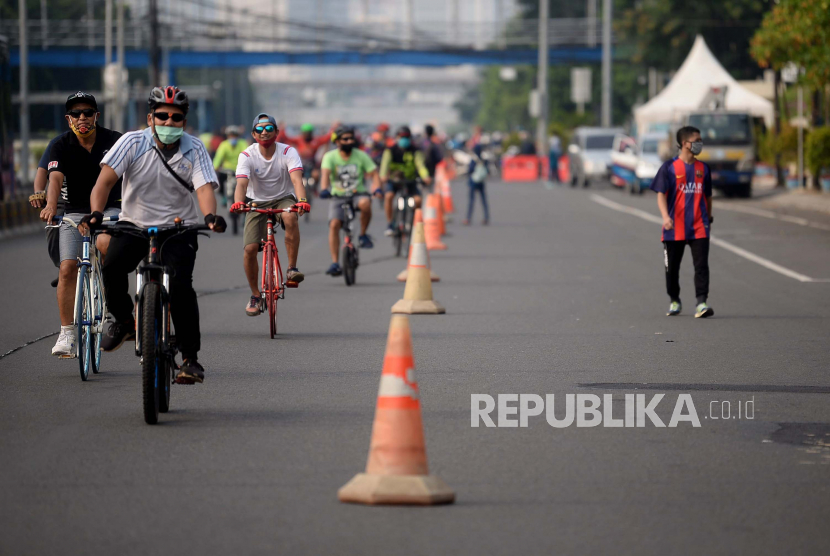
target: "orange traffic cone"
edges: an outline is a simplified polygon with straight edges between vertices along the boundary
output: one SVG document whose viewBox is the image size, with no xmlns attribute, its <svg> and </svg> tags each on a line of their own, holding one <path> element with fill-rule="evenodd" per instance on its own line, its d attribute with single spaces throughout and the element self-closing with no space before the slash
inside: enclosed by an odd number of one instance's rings
<svg viewBox="0 0 830 556">
<path fill-rule="evenodd" d="M 454 213 L 454 207 L 448 173 L 443 162 L 436 168 L 436 178 L 438 186 L 438 191 L 440 192 L 443 210 L 446 216 L 445 220 L 449 221 L 449 214 Z"/>
<path fill-rule="evenodd" d="M 400 272 L 397 276 L 397 280 L 400 282 L 406 282 L 408 275 L 408 266 L 412 256 L 412 243 L 410 242 L 408 259 L 407 268 Z M 413 221 L 413 227 L 419 223 L 423 223 L 421 208 L 415 210 Z M 427 253 L 427 266 L 430 270 L 430 279 L 432 282 L 436 282 L 440 281 L 440 277 L 431 270 L 431 263 Z"/>
<path fill-rule="evenodd" d="M 443 203 L 442 198 L 440 192 L 436 191 L 433 195 L 435 199 L 433 203 L 436 209 L 437 216 L 438 222 L 439 232 L 442 237 L 446 235 L 446 221 L 444 212 L 443 207 Z"/>
<path fill-rule="evenodd" d="M 411 251 L 408 268 L 408 274 L 403 298 L 394 304 L 391 310 L 394 313 L 417 314 L 445 314 L 445 309 L 433 300 L 433 296 L 429 268 L 428 254 L 424 238 L 424 223 L 417 223 L 412 232 L 412 238 Z"/>
<path fill-rule="evenodd" d="M 428 470 L 419 398 L 419 388 L 414 376 L 414 363 L 408 317 L 395 314 L 391 320 L 386 351 L 378 395 L 370 449 L 365 473 L 359 473 L 338 491 L 339 501 L 369 504 L 407 504 L 428 505 L 454 502 L 455 494 L 440 478 L 428 474 Z"/>
<path fill-rule="evenodd" d="M 439 220 L 440 199 L 436 194 L 431 194 L 426 196 L 426 207 L 423 215 L 427 250 L 446 250 L 447 246 L 441 240 L 441 232 Z"/>
</svg>

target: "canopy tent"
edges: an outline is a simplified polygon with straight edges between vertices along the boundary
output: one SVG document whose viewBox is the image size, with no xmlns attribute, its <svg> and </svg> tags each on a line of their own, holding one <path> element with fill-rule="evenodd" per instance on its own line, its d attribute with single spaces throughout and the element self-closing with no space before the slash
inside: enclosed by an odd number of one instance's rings
<svg viewBox="0 0 830 556">
<path fill-rule="evenodd" d="M 649 131 L 650 127 L 663 126 L 678 121 L 689 112 L 700 108 L 701 104 L 713 88 L 726 87 L 725 108 L 730 111 L 745 111 L 755 116 L 764 118 L 767 126 L 771 127 L 774 122 L 774 108 L 771 102 L 741 86 L 721 65 L 708 48 L 702 36 L 698 35 L 689 54 L 666 88 L 648 102 L 634 110 L 638 133 L 641 135 Z"/>
</svg>

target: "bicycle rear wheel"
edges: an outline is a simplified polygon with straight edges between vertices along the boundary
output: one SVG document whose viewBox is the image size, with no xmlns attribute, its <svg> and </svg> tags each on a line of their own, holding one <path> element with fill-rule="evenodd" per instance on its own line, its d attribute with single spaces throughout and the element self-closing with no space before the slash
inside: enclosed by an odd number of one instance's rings
<svg viewBox="0 0 830 556">
<path fill-rule="evenodd" d="M 81 266 L 77 280 L 78 295 L 76 296 L 75 319 L 77 331 L 77 357 L 79 362 L 80 374 L 83 382 L 87 380 L 91 366 L 91 345 L 92 341 L 91 336 L 91 322 L 93 318 L 92 314 L 89 275 L 87 266 Z"/>
<path fill-rule="evenodd" d="M 92 332 L 91 354 L 92 370 L 96 375 L 100 371 L 101 357 L 101 342 L 103 334 L 103 323 L 106 317 L 105 300 L 101 280 L 100 268 L 99 266 L 97 272 L 93 272 L 91 282 L 92 301 L 93 323 L 99 332 Z"/>
<path fill-rule="evenodd" d="M 161 328 L 160 293 L 160 284 L 153 282 L 148 282 L 144 287 L 141 310 L 142 312 L 141 343 L 142 382 L 144 419 L 147 424 L 154 424 L 158 422 L 160 386 L 163 360 L 160 343 Z"/>
<path fill-rule="evenodd" d="M 342 249 L 343 273 L 346 285 L 350 286 L 354 284 L 356 279 L 356 259 L 353 246 L 349 245 L 344 245 Z"/>
</svg>

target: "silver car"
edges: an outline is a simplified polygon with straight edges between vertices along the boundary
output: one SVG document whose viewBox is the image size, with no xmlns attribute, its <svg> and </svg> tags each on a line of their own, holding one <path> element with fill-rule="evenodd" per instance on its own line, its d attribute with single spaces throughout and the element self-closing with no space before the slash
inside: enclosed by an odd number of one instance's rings
<svg viewBox="0 0 830 556">
<path fill-rule="evenodd" d="M 579 127 L 574 130 L 568 150 L 571 181 L 571 185 L 587 187 L 593 181 L 607 180 L 610 175 L 611 162 L 610 153 L 616 135 L 624 132 L 621 128 Z"/>
</svg>

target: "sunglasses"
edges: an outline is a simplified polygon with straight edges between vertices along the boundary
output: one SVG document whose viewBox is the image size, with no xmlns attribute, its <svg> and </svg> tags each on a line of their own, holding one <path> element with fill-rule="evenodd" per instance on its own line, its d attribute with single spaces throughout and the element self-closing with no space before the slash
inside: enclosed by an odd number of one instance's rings
<svg viewBox="0 0 830 556">
<path fill-rule="evenodd" d="M 177 123 L 181 122 L 185 120 L 185 115 L 180 113 L 158 112 L 154 112 L 153 115 L 157 120 L 162 121 L 166 121 L 170 119 Z"/>
<path fill-rule="evenodd" d="M 74 109 L 67 112 L 67 114 L 74 118 L 79 118 L 82 114 L 86 117 L 89 118 L 93 117 L 97 110 L 90 108 L 87 109 Z"/>
<path fill-rule="evenodd" d="M 338 139 L 342 142 L 353 142 L 355 141 L 355 137 L 353 136 L 343 136 Z"/>
<path fill-rule="evenodd" d="M 261 134 L 264 132 L 269 132 L 267 133 L 273 132 L 276 130 L 275 126 L 268 124 L 270 125 L 261 126 L 257 126 L 253 129 L 256 133 Z"/>
</svg>

